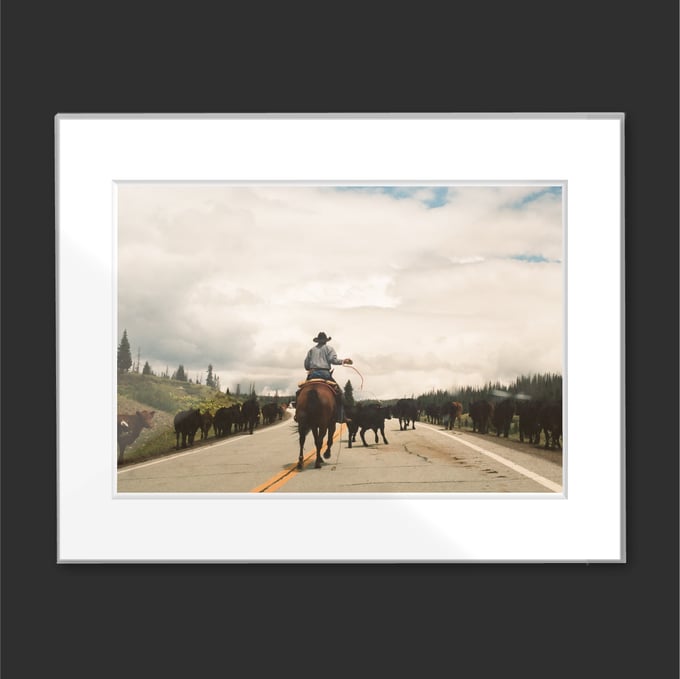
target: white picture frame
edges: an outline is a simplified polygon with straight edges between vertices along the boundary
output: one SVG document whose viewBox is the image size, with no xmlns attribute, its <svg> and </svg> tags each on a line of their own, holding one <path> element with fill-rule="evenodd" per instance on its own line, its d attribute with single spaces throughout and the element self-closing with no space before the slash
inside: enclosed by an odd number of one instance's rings
<svg viewBox="0 0 680 679">
<path fill-rule="evenodd" d="M 58 563 L 205 562 L 235 563 L 584 562 L 625 562 L 624 431 L 623 113 L 543 114 L 422 114 L 92 115 L 66 114 L 55 116 L 56 158 L 58 454 L 57 479 Z M 537 497 L 468 496 L 350 498 L 322 496 L 120 497 L 115 494 L 115 458 L 116 290 L 115 183 L 122 181 L 267 181 L 300 182 L 345 181 L 473 181 L 557 181 L 566 184 L 567 226 L 566 238 L 565 439 L 566 456 L 564 494 Z M 593 393 L 602 394 L 593 413 Z"/>
</svg>

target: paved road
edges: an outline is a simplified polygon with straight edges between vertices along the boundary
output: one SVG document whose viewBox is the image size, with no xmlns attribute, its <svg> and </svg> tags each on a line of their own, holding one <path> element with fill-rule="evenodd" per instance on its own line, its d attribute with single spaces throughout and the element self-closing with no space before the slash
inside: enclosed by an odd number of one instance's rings
<svg viewBox="0 0 680 679">
<path fill-rule="evenodd" d="M 417 422 L 414 429 L 400 431 L 397 419 L 386 421 L 385 432 L 389 443 L 374 443 L 372 431 L 365 434 L 369 446 L 364 447 L 360 440 L 349 449 L 346 428 L 342 427 L 333 446 L 331 457 L 321 469 L 314 469 L 312 434 L 307 437 L 305 452 L 309 461 L 303 471 L 297 472 L 298 440 L 292 419 L 258 430 L 252 435 L 238 435 L 153 461 L 123 468 L 118 473 L 118 493 L 421 493 L 561 493 L 563 475 L 562 452 L 548 451 L 489 435 L 484 436 Z"/>
</svg>

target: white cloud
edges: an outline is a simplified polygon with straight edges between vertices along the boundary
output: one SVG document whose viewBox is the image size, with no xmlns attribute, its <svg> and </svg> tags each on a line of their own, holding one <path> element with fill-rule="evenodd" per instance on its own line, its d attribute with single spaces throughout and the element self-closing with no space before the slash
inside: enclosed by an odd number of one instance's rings
<svg viewBox="0 0 680 679">
<path fill-rule="evenodd" d="M 304 376 L 302 361 L 317 331 L 324 330 L 341 356 L 351 356 L 364 378 L 364 388 L 381 398 L 496 380 L 511 380 L 521 373 L 562 372 L 562 208 L 560 200 L 548 195 L 523 203 L 536 187 L 456 187 L 448 204 L 431 210 L 422 201 L 433 197 L 430 187 L 398 200 L 384 193 L 335 190 L 331 187 L 191 185 L 138 185 L 120 187 L 118 260 L 119 330 L 127 329 L 132 348 L 158 372 L 183 364 L 190 377 L 205 372 L 211 363 L 223 388 L 256 384 L 256 389 L 293 389 Z M 349 378 L 356 390 L 361 377 L 348 368 L 337 368 L 334 376 L 342 384 Z M 543 257 L 549 262 L 531 262 L 509 258 L 520 256 Z"/>
</svg>

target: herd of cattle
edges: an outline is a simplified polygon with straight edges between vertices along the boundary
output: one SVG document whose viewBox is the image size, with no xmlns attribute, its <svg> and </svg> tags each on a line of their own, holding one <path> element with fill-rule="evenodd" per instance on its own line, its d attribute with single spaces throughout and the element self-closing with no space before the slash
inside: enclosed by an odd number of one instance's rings
<svg viewBox="0 0 680 679">
<path fill-rule="evenodd" d="M 234 404 L 228 407 L 219 407 L 213 415 L 209 411 L 201 413 L 200 408 L 184 410 L 177 413 L 174 418 L 174 429 L 176 437 L 176 449 L 183 448 L 193 445 L 196 435 L 200 431 L 200 439 L 207 439 L 211 428 L 214 430 L 214 437 L 219 438 L 246 431 L 251 434 L 260 423 L 271 424 L 283 418 L 285 407 L 273 402 L 263 404 L 261 409 L 256 399 L 250 399 L 241 404 Z"/>
<path fill-rule="evenodd" d="M 466 420 L 471 420 L 473 432 L 489 435 L 491 426 L 498 437 L 508 438 L 513 420 L 517 415 L 519 441 L 539 445 L 543 434 L 545 448 L 562 449 L 562 401 L 518 400 L 510 397 L 496 402 L 484 399 L 469 404 Z M 422 407 L 417 400 L 405 398 L 397 401 L 393 406 L 369 403 L 346 406 L 346 416 L 352 420 L 348 425 L 349 433 L 349 448 L 356 439 L 356 433 L 360 434 L 363 445 L 367 446 L 365 432 L 374 431 L 375 443 L 379 443 L 379 433 L 384 443 L 388 443 L 384 433 L 385 419 L 398 418 L 400 430 L 415 429 L 415 423 L 422 420 L 451 429 L 457 424 L 460 430 L 463 425 L 463 403 L 456 401 L 439 404 L 430 403 Z"/>
<path fill-rule="evenodd" d="M 562 401 L 520 400 L 509 397 L 498 401 L 482 399 L 470 403 L 465 418 L 468 427 L 468 417 L 472 424 L 472 431 L 481 434 L 495 433 L 499 437 L 509 438 L 511 425 L 517 415 L 519 441 L 540 446 L 542 434 L 545 448 L 562 449 Z M 364 434 L 372 430 L 376 445 L 381 435 L 384 444 L 389 444 L 385 434 L 385 420 L 398 418 L 400 430 L 415 429 L 415 422 L 423 421 L 453 429 L 456 423 L 461 430 L 464 408 L 462 403 L 455 401 L 439 404 L 430 403 L 422 406 L 415 398 L 402 398 L 393 405 L 367 402 L 344 406 L 348 421 L 348 447 L 352 447 L 358 432 L 364 446 L 368 445 Z M 251 434 L 259 424 L 270 424 L 283 419 L 286 406 L 271 402 L 263 404 L 261 408 L 256 399 L 249 399 L 243 403 L 217 409 L 214 415 L 198 408 L 179 411 L 174 418 L 174 429 L 176 437 L 176 449 L 192 446 L 199 431 L 201 439 L 207 439 L 212 427 L 216 439 L 246 431 Z M 150 428 L 154 412 L 143 411 L 132 415 L 118 415 L 119 461 L 122 460 L 124 449 L 136 439 L 143 428 Z"/>
<path fill-rule="evenodd" d="M 483 399 L 470 403 L 466 417 L 472 424 L 472 431 L 481 434 L 495 433 L 499 437 L 509 438 L 512 421 L 517 416 L 519 441 L 540 446 L 542 434 L 545 448 L 562 449 L 562 401 L 518 400 L 510 397 L 499 401 Z M 383 443 L 388 443 L 385 433 L 385 420 L 398 419 L 400 430 L 415 429 L 415 423 L 421 420 L 451 429 L 457 425 L 460 430 L 463 425 L 464 406 L 461 402 L 453 401 L 441 404 L 430 403 L 422 407 L 415 398 L 402 398 L 393 405 L 367 402 L 344 406 L 348 421 L 348 445 L 351 449 L 358 433 L 364 446 L 368 445 L 364 434 L 372 430 L 376 444 L 382 438 Z M 247 430 L 251 434 L 260 421 L 264 424 L 271 424 L 283 418 L 286 407 L 272 402 L 264 404 L 261 409 L 257 401 L 252 399 L 242 403 L 220 408 L 213 414 L 194 409 L 179 412 L 174 419 L 177 449 L 192 445 L 199 430 L 201 439 L 206 439 L 212 426 L 216 439 Z"/>
</svg>

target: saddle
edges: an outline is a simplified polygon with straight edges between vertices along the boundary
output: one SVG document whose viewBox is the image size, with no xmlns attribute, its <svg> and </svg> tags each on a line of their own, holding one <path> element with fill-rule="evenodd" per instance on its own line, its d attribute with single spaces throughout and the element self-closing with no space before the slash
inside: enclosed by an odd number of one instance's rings
<svg viewBox="0 0 680 679">
<path fill-rule="evenodd" d="M 323 378 L 312 378 L 298 383 L 298 391 L 296 394 L 296 400 L 304 390 L 306 386 L 313 384 L 322 384 L 331 391 L 336 401 L 336 407 L 341 412 L 343 400 L 343 393 L 338 383 L 331 380 L 327 380 Z M 296 412 L 294 419 L 297 423 L 298 417 Z M 346 418 L 344 421 L 348 423 L 352 420 Z"/>
<path fill-rule="evenodd" d="M 315 383 L 321 383 L 325 385 L 329 388 L 336 394 L 340 394 L 340 386 L 335 382 L 331 380 L 327 380 L 322 378 L 312 378 L 298 383 L 298 388 L 303 389 L 307 385 Z"/>
</svg>

